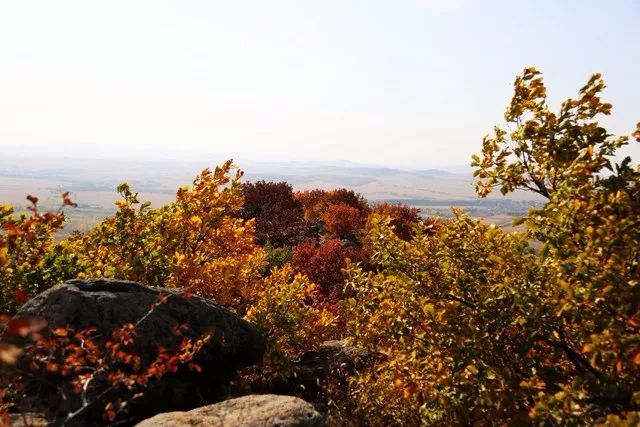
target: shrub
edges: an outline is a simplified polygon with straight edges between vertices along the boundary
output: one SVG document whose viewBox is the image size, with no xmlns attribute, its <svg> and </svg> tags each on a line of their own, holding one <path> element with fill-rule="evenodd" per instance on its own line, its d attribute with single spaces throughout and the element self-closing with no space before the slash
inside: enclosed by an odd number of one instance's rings
<svg viewBox="0 0 640 427">
<path fill-rule="evenodd" d="M 324 223 L 326 233 L 330 238 L 345 239 L 354 243 L 358 243 L 364 224 L 364 219 L 358 209 L 342 203 L 327 206 L 321 218 Z"/>
<path fill-rule="evenodd" d="M 294 248 L 291 264 L 296 272 L 306 275 L 313 282 L 319 285 L 321 293 L 325 296 L 330 296 L 341 295 L 344 281 L 344 277 L 342 270 L 351 262 L 357 262 L 361 256 L 361 252 L 357 248 L 349 247 L 345 247 L 340 240 L 334 239 L 320 244 L 310 241 L 301 244 Z"/>
<path fill-rule="evenodd" d="M 294 274 L 293 270 L 288 264 L 280 268 L 275 268 L 266 280 L 256 304 L 251 307 L 246 316 L 247 320 L 254 322 L 258 327 L 264 331 L 268 341 L 265 368 L 269 371 L 276 371 L 286 378 L 291 362 L 304 352 L 313 348 L 328 338 L 331 334 L 336 321 L 335 315 L 325 309 L 319 304 L 316 286 L 306 276 L 299 274 Z"/>
<path fill-rule="evenodd" d="M 118 210 L 114 217 L 109 218 L 85 235 L 77 235 L 64 242 L 65 254 L 76 254 L 78 258 L 78 277 L 106 277 L 133 280 L 152 286 L 170 286 L 187 288 L 199 296 L 214 299 L 221 304 L 241 314 L 245 313 L 260 286 L 260 273 L 265 263 L 264 250 L 254 242 L 254 220 L 243 220 L 239 214 L 243 205 L 242 188 L 240 182 L 242 173 L 238 171 L 232 179 L 229 175 L 233 166 L 230 161 L 210 172 L 207 168 L 194 180 L 192 186 L 180 188 L 177 192 L 175 201 L 159 209 L 151 209 L 149 202 L 141 203 L 126 183 L 118 187 L 123 199 L 117 202 Z"/>
<path fill-rule="evenodd" d="M 397 204 L 382 203 L 375 205 L 372 209 L 372 214 L 388 216 L 392 219 L 390 224 L 393 228 L 395 234 L 403 240 L 410 241 L 412 237 L 413 229 L 418 222 L 422 221 L 419 209 L 410 207 L 399 203 Z M 368 221 L 367 227 L 371 228 L 371 221 Z"/>
<path fill-rule="evenodd" d="M 243 191 L 244 201 L 242 212 L 242 217 L 246 220 L 255 219 L 255 234 L 258 243 L 262 245 L 268 244 L 275 247 L 290 246 L 299 243 L 306 233 L 303 217 L 303 206 L 299 201 L 294 199 L 291 186 L 285 182 L 271 182 L 260 181 L 253 183 L 244 183 L 242 187 Z"/>
<path fill-rule="evenodd" d="M 351 190 L 343 189 L 329 190 L 315 190 L 299 192 L 295 193 L 295 198 L 300 201 L 304 208 L 304 217 L 307 221 L 314 222 L 319 221 L 328 206 L 333 205 L 343 204 L 356 209 L 360 212 L 361 216 L 366 216 L 369 210 L 367 202 L 362 196 Z"/>
<path fill-rule="evenodd" d="M 521 371 L 536 365 L 528 354 L 535 342 L 522 327 L 529 322 L 531 305 L 537 302 L 536 291 L 541 285 L 537 264 L 524 239 L 470 219 L 456 211 L 454 219 L 445 221 L 433 236 L 425 232 L 425 225 L 420 225 L 412 242 L 404 242 L 391 230 L 389 217 L 373 216 L 370 238 L 373 246 L 372 262 L 377 273 L 367 273 L 358 268 L 350 269 L 347 285 L 355 293 L 347 302 L 351 314 L 350 331 L 355 343 L 383 356 L 353 379 L 352 394 L 361 410 L 370 416 L 374 425 L 469 424 L 479 421 L 517 421 L 527 407 L 528 400 L 534 391 L 522 388 L 519 383 Z"/>
<path fill-rule="evenodd" d="M 63 208 L 67 206 L 76 206 L 69 198 L 69 193 L 62 193 L 62 206 L 55 212 L 40 212 L 37 205 L 38 198 L 30 195 L 27 198 L 31 205 L 27 208 L 31 214 L 22 213 L 16 216 L 13 208 L 8 205 L 0 205 L 0 312 L 13 313 L 19 304 L 38 293 L 57 283 L 61 276 L 65 276 L 64 272 L 59 271 L 53 264 L 52 250 L 55 246 L 54 235 L 63 227 L 65 219 Z"/>
<path fill-rule="evenodd" d="M 117 420 L 122 421 L 130 407 L 156 382 L 167 374 L 175 373 L 180 369 L 200 370 L 200 366 L 194 362 L 194 356 L 212 336 L 208 335 L 195 340 L 182 335 L 183 329 L 188 329 L 188 325 L 183 325 L 173 332 L 182 338 L 180 345 L 170 350 L 159 348 L 156 357 L 150 360 L 144 360 L 134 352 L 137 328 L 166 299 L 161 297 L 137 323 L 129 323 L 112 331 L 99 331 L 92 329 L 77 331 L 67 328 L 47 329 L 45 321 L 35 318 L 21 318 L 5 319 L 5 328 L 0 337 L 0 363 L 5 409 L 20 412 L 35 410 L 43 413 L 48 421 L 57 425 L 77 425 L 101 419 L 110 424 Z M 48 395 L 46 401 L 41 400 L 43 395 Z M 102 339 L 105 334 L 110 338 Z"/>
</svg>

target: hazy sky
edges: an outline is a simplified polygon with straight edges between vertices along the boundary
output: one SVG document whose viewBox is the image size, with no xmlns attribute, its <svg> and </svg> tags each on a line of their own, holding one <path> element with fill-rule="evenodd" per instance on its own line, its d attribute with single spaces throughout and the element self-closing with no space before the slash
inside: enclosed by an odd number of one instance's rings
<svg viewBox="0 0 640 427">
<path fill-rule="evenodd" d="M 511 95 L 513 78 L 525 66 L 534 65 L 544 72 L 553 102 L 575 94 L 592 72 L 602 71 L 609 87 L 605 97 L 614 104 L 614 115 L 606 124 L 616 133 L 630 133 L 640 117 L 640 0 L 574 1 L 387 0 L 255 1 L 57 1 L 0 0 L 0 153 L 18 154 L 49 153 L 83 156 L 139 156 L 202 159 L 228 157 L 257 160 L 342 160 L 407 166 L 468 163 L 471 154 L 479 150 L 481 137 L 500 121 Z M 635 160 L 640 159 L 640 143 L 630 148 Z"/>
</svg>

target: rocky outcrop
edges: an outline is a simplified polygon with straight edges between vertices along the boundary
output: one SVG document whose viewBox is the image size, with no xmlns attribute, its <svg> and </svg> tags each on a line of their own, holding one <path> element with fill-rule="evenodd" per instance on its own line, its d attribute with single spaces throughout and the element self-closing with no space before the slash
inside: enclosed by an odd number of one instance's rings
<svg viewBox="0 0 640 427">
<path fill-rule="evenodd" d="M 177 290 L 147 287 L 135 282 L 115 280 L 100 279 L 96 280 L 74 280 L 51 288 L 26 303 L 18 312 L 18 316 L 33 316 L 45 319 L 51 329 L 63 327 L 78 331 L 94 327 L 101 336 L 96 340 L 104 342 L 113 330 L 127 323 L 135 323 L 144 318 L 136 328 L 136 338 L 131 350 L 141 357 L 143 366 L 147 362 L 154 360 L 160 347 L 171 351 L 177 347 L 184 336 L 195 339 L 211 333 L 212 338 L 195 357 L 195 361 L 203 369 L 198 373 L 185 368 L 166 376 L 150 385 L 143 396 L 130 406 L 130 416 L 142 419 L 157 413 L 174 410 L 185 410 L 220 400 L 223 396 L 223 386 L 229 382 L 239 368 L 255 363 L 261 358 L 266 346 L 265 339 L 256 327 L 216 303 L 193 296 L 187 298 Z M 161 295 L 166 295 L 167 299 L 150 311 Z M 180 334 L 175 334 L 175 328 L 183 324 Z"/>
<path fill-rule="evenodd" d="M 136 427 L 182 427 L 186 426 L 229 427 L 318 427 L 324 424 L 322 416 L 316 411 L 312 405 L 299 398 L 289 396 L 267 395 L 250 395 L 199 408 L 186 412 L 179 412 L 163 413 L 139 423 Z"/>
</svg>

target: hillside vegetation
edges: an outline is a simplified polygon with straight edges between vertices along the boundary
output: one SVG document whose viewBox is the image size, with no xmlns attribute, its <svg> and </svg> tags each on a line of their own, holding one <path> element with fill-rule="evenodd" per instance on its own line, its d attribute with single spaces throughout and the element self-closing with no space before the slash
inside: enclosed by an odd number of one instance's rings
<svg viewBox="0 0 640 427">
<path fill-rule="evenodd" d="M 59 211 L 40 212 L 37 198 L 29 195 L 30 213 L 17 215 L 11 206 L 0 206 L 0 312 L 4 330 L 0 347 L 4 413 L 22 411 L 30 391 L 20 387 L 29 376 L 61 376 L 74 385 L 70 390 L 83 396 L 81 404 L 104 407 L 105 423 L 124 419 L 128 402 L 144 391 L 147 383 L 191 361 L 205 341 L 184 340 L 179 359 L 168 358 L 151 367 L 141 367 L 134 354 L 117 352 L 130 344 L 132 325 L 114 335 L 113 366 L 104 370 L 105 359 L 86 358 L 86 336 L 55 330 L 52 339 L 43 339 L 45 326 L 34 319 L 11 318 L 23 302 L 68 279 L 109 278 L 132 280 L 145 285 L 181 289 L 187 294 L 213 300 L 256 325 L 266 336 L 267 350 L 261 364 L 239 373 L 238 382 L 251 386 L 277 377 L 286 379 L 301 356 L 329 339 L 344 339 L 369 354 L 342 389 L 329 381 L 323 386 L 324 407 L 340 425 L 637 425 L 640 421 L 640 168 L 627 158 L 615 164 L 618 149 L 629 142 L 627 137 L 615 137 L 597 123 L 600 116 L 610 114 L 612 106 L 599 98 L 605 86 L 600 74 L 592 76 L 575 99 L 566 99 L 556 112 L 547 103 L 546 89 L 539 71 L 529 67 L 515 79 L 514 94 L 505 114 L 506 126 L 496 126 L 472 160 L 478 197 L 485 198 L 496 188 L 505 194 L 525 190 L 545 200 L 514 223 L 523 225 L 526 231 L 510 233 L 479 221 L 454 208 L 451 218 L 422 217 L 418 209 L 398 203 L 369 204 L 361 195 L 347 189 L 294 191 L 288 182 L 242 182 L 243 173 L 229 161 L 211 170 L 204 170 L 187 186 L 178 189 L 174 199 L 160 208 L 142 201 L 128 184 L 120 184 L 116 213 L 89 231 L 54 240 L 74 203 L 65 192 Z M 87 390 L 97 386 L 93 379 L 108 370 L 111 390 L 121 390 L 118 402 L 96 389 L 93 402 L 83 401 Z M 528 242 L 540 242 L 540 250 L 533 250 Z M 640 122 L 633 136 L 640 142 Z"/>
</svg>

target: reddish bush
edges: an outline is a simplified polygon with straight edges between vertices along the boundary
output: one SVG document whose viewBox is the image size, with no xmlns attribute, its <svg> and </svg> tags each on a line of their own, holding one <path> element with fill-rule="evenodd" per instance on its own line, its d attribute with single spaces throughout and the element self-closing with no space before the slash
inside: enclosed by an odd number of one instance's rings
<svg viewBox="0 0 640 427">
<path fill-rule="evenodd" d="M 339 189 L 328 191 L 315 189 L 314 190 L 295 193 L 294 197 L 303 204 L 304 212 L 304 218 L 309 221 L 316 221 L 320 220 L 327 207 L 331 205 L 343 204 L 357 209 L 363 217 L 369 210 L 367 202 L 362 196 L 351 190 L 343 189 Z"/>
<path fill-rule="evenodd" d="M 356 193 L 352 190 L 348 190 L 343 188 L 330 191 L 327 196 L 326 200 L 328 205 L 333 204 L 344 204 L 350 206 L 359 210 L 361 214 L 367 213 L 369 210 L 368 204 L 365 198 L 359 194 Z"/>
<path fill-rule="evenodd" d="M 344 282 L 344 277 L 341 270 L 346 267 L 349 262 L 359 262 L 363 257 L 361 249 L 353 247 L 346 247 L 342 245 L 341 241 L 337 239 L 333 239 L 325 242 L 319 245 L 312 241 L 308 241 L 299 245 L 294 249 L 291 263 L 296 272 L 307 275 L 312 281 L 318 285 L 322 294 L 326 297 L 342 293 L 342 285 Z"/>
<path fill-rule="evenodd" d="M 329 205 L 322 216 L 322 221 L 324 222 L 325 230 L 331 238 L 349 239 L 354 242 L 358 240 L 357 238 L 362 232 L 364 224 L 364 218 L 358 209 L 342 203 L 338 204 Z"/>
<path fill-rule="evenodd" d="M 400 203 L 396 204 L 383 203 L 374 206 L 372 210 L 372 214 L 378 214 L 388 216 L 392 218 L 391 225 L 395 234 L 403 240 L 407 241 L 411 240 L 413 232 L 413 228 L 417 223 L 421 221 L 420 210 Z M 371 224 L 367 224 L 367 228 L 369 228 Z"/>
<path fill-rule="evenodd" d="M 256 239 L 259 244 L 264 245 L 268 243 L 275 247 L 288 246 L 297 244 L 304 237 L 303 207 L 302 203 L 293 197 L 292 187 L 285 182 L 271 182 L 260 181 L 256 182 L 243 184 L 244 203 L 242 213 L 244 219 L 250 219 L 255 218 L 255 229 Z"/>
<path fill-rule="evenodd" d="M 314 190 L 300 191 L 294 193 L 294 198 L 303 205 L 304 218 L 309 221 L 318 220 L 321 214 L 320 212 L 316 212 L 316 207 L 319 207 L 321 203 L 325 198 L 327 193 L 325 190 L 315 189 Z"/>
</svg>

